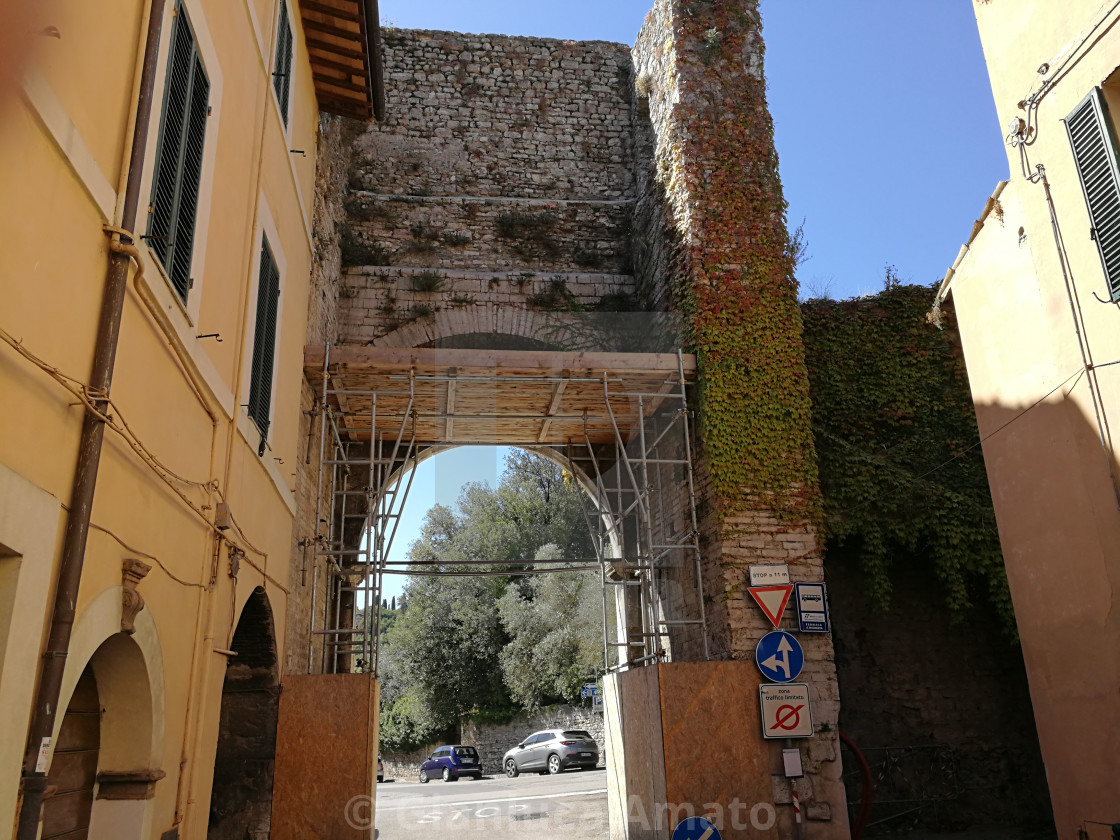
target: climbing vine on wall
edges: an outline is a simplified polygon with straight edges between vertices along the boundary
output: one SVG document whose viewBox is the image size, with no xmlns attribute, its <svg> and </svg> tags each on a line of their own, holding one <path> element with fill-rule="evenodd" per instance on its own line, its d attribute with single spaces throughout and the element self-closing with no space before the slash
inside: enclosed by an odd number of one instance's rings
<svg viewBox="0 0 1120 840">
<path fill-rule="evenodd" d="M 931 287 L 899 285 L 889 271 L 887 287 L 876 296 L 841 302 L 814 300 L 803 304 L 804 334 L 812 400 L 813 422 L 824 503 L 827 556 L 850 556 L 860 563 L 873 604 L 883 609 L 889 603 L 891 567 L 904 563 L 929 563 L 943 587 L 949 610 L 958 615 L 982 598 L 997 609 L 1007 633 L 1013 637 L 1015 625 L 1001 552 L 960 341 L 951 307 L 943 309 L 941 330 L 926 320 L 935 293 Z"/>
<path fill-rule="evenodd" d="M 681 219 L 681 193 L 690 209 L 682 238 L 686 268 L 679 281 L 678 300 L 690 317 L 691 343 L 700 360 L 701 380 L 699 414 L 706 455 L 722 517 L 762 508 L 789 522 L 819 519 L 820 506 L 794 269 L 795 260 L 788 229 L 770 116 L 766 106 L 757 11 L 740 2 L 671 2 L 678 49 L 676 62 L 666 61 L 657 86 L 679 85 L 682 92 L 672 118 L 683 128 L 659 163 L 659 175 Z"/>
</svg>

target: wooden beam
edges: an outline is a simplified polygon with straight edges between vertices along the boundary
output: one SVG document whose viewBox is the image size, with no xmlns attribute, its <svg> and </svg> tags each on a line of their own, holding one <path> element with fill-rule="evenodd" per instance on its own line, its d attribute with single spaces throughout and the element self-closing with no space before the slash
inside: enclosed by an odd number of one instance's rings
<svg viewBox="0 0 1120 840">
<path fill-rule="evenodd" d="M 365 76 L 365 67 L 346 63 L 309 53 L 309 59 L 314 71 L 318 67 L 354 75 Z"/>
<path fill-rule="evenodd" d="M 309 50 L 313 49 L 320 50 L 329 54 L 348 57 L 358 60 L 365 60 L 365 52 L 349 48 L 345 46 L 315 38 L 309 36 L 305 36 L 306 43 Z"/>
<path fill-rule="evenodd" d="M 449 442 L 453 440 L 455 397 L 456 382 L 453 380 L 447 383 L 446 409 L 445 413 L 447 414 L 445 433 L 446 438 Z M 454 367 L 448 370 L 448 376 L 454 377 L 457 371 Z"/>
<path fill-rule="evenodd" d="M 557 413 L 562 400 L 563 395 L 568 383 L 566 380 L 555 385 L 552 400 L 547 410 L 547 415 L 542 424 L 538 437 L 538 442 L 544 443 L 553 423 L 553 419 Z"/>
<path fill-rule="evenodd" d="M 319 83 L 345 90 L 357 92 L 363 94 L 363 102 L 370 92 L 367 86 L 356 84 L 352 82 L 341 79 L 335 78 L 318 73 L 313 73 L 313 77 L 318 86 Z"/>
<path fill-rule="evenodd" d="M 320 110 L 330 113 L 358 120 L 367 120 L 371 114 L 372 109 L 368 102 L 364 103 L 354 100 L 345 100 L 327 95 L 322 91 L 317 90 L 317 97 L 319 101 Z"/>
<path fill-rule="evenodd" d="M 404 348 L 357 345 L 338 345 L 331 348 L 331 364 L 355 372 L 380 372 L 417 367 L 444 371 L 450 367 L 487 369 L 499 376 L 506 372 L 514 379 L 518 372 L 528 375 L 557 374 L 562 370 L 569 371 L 574 378 L 578 372 L 591 372 L 599 378 L 603 372 L 628 373 L 646 373 L 675 378 L 678 372 L 677 354 L 565 351 L 512 350 L 463 350 L 440 348 Z M 321 371 L 326 348 L 321 345 L 307 345 L 305 349 L 305 368 Z M 694 378 L 696 361 L 693 355 L 683 355 L 686 380 Z"/>
<path fill-rule="evenodd" d="M 358 3 L 354 0 L 340 0 L 345 3 L 345 7 L 330 5 L 320 0 L 298 0 L 301 11 L 318 13 L 330 16 L 342 16 L 356 20 L 360 14 Z"/>
<path fill-rule="evenodd" d="M 330 36 L 357 43 L 361 45 L 364 40 L 363 33 L 359 30 L 352 30 L 341 27 L 325 22 L 310 18 L 304 18 L 303 22 L 305 30 L 312 30 Z"/>
</svg>

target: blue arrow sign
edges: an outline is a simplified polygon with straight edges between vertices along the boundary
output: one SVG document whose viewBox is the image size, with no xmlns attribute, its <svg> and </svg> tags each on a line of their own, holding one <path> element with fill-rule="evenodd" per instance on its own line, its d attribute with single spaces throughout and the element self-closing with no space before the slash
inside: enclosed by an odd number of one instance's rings
<svg viewBox="0 0 1120 840">
<path fill-rule="evenodd" d="M 701 817 L 690 817 L 679 823 L 674 830 L 670 840 L 721 840 L 721 836 L 718 830 L 709 820 Z"/>
<path fill-rule="evenodd" d="M 785 631 L 778 630 L 766 634 L 758 643 L 755 656 L 757 664 L 764 676 L 773 682 L 784 683 L 791 682 L 799 676 L 804 665 L 804 653 L 796 638 Z"/>
</svg>

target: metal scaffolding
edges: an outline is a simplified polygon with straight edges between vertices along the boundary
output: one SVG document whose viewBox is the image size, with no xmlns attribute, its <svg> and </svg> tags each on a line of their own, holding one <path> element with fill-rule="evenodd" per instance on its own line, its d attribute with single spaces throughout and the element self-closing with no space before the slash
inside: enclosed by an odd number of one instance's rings
<svg viewBox="0 0 1120 840">
<path fill-rule="evenodd" d="M 399 388 L 380 396 L 408 396 L 407 408 L 400 416 L 395 435 L 377 429 L 378 391 L 345 387 L 332 379 L 329 344 L 324 355 L 319 403 L 320 441 L 315 521 L 319 529 L 315 540 L 316 556 L 328 560 L 323 602 L 324 628 L 314 627 L 320 601 L 318 590 L 318 562 L 314 567 L 308 658 L 309 672 L 312 668 L 316 637 L 322 639 L 324 672 L 338 672 L 345 658 L 355 658 L 355 669 L 377 674 L 384 572 L 415 471 L 417 451 L 412 410 L 416 383 L 410 378 L 407 391 Z M 368 441 L 355 439 L 345 418 L 354 414 L 349 404 L 358 397 L 369 400 L 370 428 L 374 430 Z M 363 620 L 359 622 L 354 608 L 360 600 L 364 609 Z M 327 466 L 331 470 L 329 486 L 323 486 Z"/>
<path fill-rule="evenodd" d="M 592 563 L 550 571 L 598 570 L 603 587 L 604 665 L 608 671 L 673 658 L 709 658 L 687 393 L 696 360 L 681 354 L 605 354 L 540 351 L 410 350 L 326 346 L 308 349 L 306 371 L 319 377 L 320 456 L 315 509 L 317 562 L 312 575 L 312 613 L 308 652 L 308 671 L 313 668 L 316 641 L 321 642 L 323 671 L 378 671 L 383 575 L 399 572 L 388 559 L 421 452 L 464 445 L 516 446 L 547 455 L 569 467 L 589 492 L 585 508 L 597 553 Z"/>
<path fill-rule="evenodd" d="M 684 628 L 695 629 L 705 661 L 709 654 L 693 468 L 690 422 L 683 355 L 679 353 L 677 377 L 656 393 L 627 391 L 624 395 L 637 403 L 636 428 L 621 428 L 610 405 L 619 388 L 606 374 L 602 381 L 604 400 L 614 428 L 614 465 L 606 471 L 589 439 L 584 438 L 592 469 L 594 511 L 584 507 L 599 555 L 603 589 L 604 660 L 607 671 L 668 659 L 672 656 L 664 641 L 675 637 L 680 643 Z M 681 580 L 672 580 L 672 571 L 691 570 L 694 585 L 692 618 L 681 614 L 688 611 L 683 595 L 674 603 L 667 603 L 663 590 L 667 582 L 680 587 Z M 670 495 L 685 504 L 684 516 L 676 524 L 664 501 Z M 609 592 L 615 590 L 614 605 L 624 619 L 612 623 Z M 593 523 L 606 520 L 606 528 L 596 535 Z M 618 628 L 612 638 L 611 624 Z M 612 648 L 620 653 L 611 657 Z"/>
</svg>

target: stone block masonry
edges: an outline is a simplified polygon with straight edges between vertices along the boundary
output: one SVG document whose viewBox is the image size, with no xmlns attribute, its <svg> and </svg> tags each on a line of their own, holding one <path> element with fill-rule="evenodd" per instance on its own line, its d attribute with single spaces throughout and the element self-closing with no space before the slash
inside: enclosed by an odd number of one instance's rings
<svg viewBox="0 0 1120 840">
<path fill-rule="evenodd" d="M 393 29 L 384 32 L 388 100 L 385 121 L 367 128 L 351 145 L 341 251 L 345 274 L 339 318 L 339 337 L 344 342 L 404 345 L 415 343 L 449 346 L 468 334 L 509 332 L 551 346 L 537 313 L 544 311 L 626 311 L 639 307 L 632 275 L 633 147 L 630 56 L 626 45 Z"/>
<path fill-rule="evenodd" d="M 638 148 L 648 148 L 654 161 L 636 169 L 640 191 L 634 229 L 657 240 L 637 251 L 638 281 L 652 299 L 665 299 L 684 310 L 697 350 L 702 387 L 697 404 L 701 434 L 697 475 L 701 491 L 705 597 L 715 658 L 751 660 L 758 641 L 772 627 L 745 592 L 750 564 L 788 564 L 793 582 L 823 580 L 822 557 L 814 522 L 817 488 L 801 327 L 782 192 L 765 94 L 760 17 L 756 0 L 656 0 L 633 49 L 637 118 L 647 114 L 648 132 L 636 132 Z M 798 681 L 809 684 L 815 735 L 800 743 L 806 776 L 794 782 L 808 819 L 807 836 L 813 840 L 849 837 L 837 731 L 839 697 L 831 638 L 802 636 L 807 661 Z M 790 783 L 782 776 L 779 746 L 762 742 L 760 721 L 745 720 L 743 733 L 769 753 L 775 803 L 791 802 Z M 784 836 L 793 836 L 792 808 L 779 808 L 779 825 Z"/>
<path fill-rule="evenodd" d="M 631 206 L 629 201 L 588 201 L 458 196 L 417 198 L 359 192 L 352 194 L 350 228 L 359 245 L 369 248 L 384 264 L 505 270 L 561 271 L 571 267 L 629 274 L 630 249 L 628 240 Z"/>
<path fill-rule="evenodd" d="M 356 147 L 354 187 L 384 193 L 445 196 L 460 195 L 609 200 L 631 197 L 630 59 L 626 45 L 428 31 L 388 29 L 383 35 L 388 97 L 385 122 L 362 138 Z"/>
</svg>

